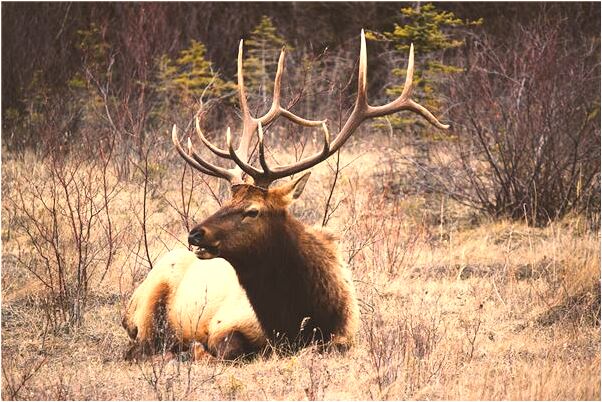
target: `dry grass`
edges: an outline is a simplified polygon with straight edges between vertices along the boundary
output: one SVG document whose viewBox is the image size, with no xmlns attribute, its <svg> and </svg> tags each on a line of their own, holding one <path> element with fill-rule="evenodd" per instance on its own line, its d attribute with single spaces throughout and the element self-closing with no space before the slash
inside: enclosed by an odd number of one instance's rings
<svg viewBox="0 0 602 402">
<path fill-rule="evenodd" d="M 600 399 L 600 233 L 596 226 L 579 215 L 537 230 L 519 222 L 496 222 L 477 218 L 448 200 L 422 194 L 400 194 L 400 189 L 412 187 L 411 177 L 392 161 L 379 165 L 383 155 L 369 148 L 359 156 L 362 145 L 353 144 L 342 156 L 342 165 L 355 161 L 343 170 L 331 203 L 336 207 L 327 227 L 341 235 L 341 248 L 353 271 L 362 312 L 358 346 L 345 354 L 334 352 L 321 353 L 311 348 L 289 357 L 261 356 L 248 363 L 236 364 L 157 360 L 139 364 L 126 363 L 122 358 L 128 339 L 120 324 L 122 307 L 137 280 L 147 272 L 140 220 L 142 204 L 141 178 L 119 183 L 111 207 L 113 230 L 117 238 L 114 260 L 105 278 L 92 274 L 83 322 L 79 325 L 51 326 L 44 302 L 44 286 L 18 261 L 31 244 L 18 228 L 23 219 L 6 200 L 24 189 L 24 178 L 42 182 L 46 179 L 44 166 L 28 156 L 24 161 L 4 160 L 2 174 L 3 207 L 2 212 L 2 398 L 7 399 L 391 399 Z M 186 239 L 186 231 L 173 204 L 178 206 L 180 166 L 154 173 L 147 214 L 149 255 L 154 259 Z M 307 223 L 320 223 L 332 178 L 328 164 L 317 167 L 304 195 L 293 211 Z M 192 220 L 198 220 L 218 206 L 198 182 L 190 212 Z"/>
</svg>

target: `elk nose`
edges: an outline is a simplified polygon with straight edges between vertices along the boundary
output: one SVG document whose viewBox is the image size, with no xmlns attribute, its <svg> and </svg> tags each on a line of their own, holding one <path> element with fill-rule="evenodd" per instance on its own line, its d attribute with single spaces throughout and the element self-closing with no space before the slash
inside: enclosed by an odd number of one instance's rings
<svg viewBox="0 0 602 402">
<path fill-rule="evenodd" d="M 189 233 L 188 240 L 189 244 L 198 246 L 205 238 L 206 231 L 202 228 L 195 228 Z"/>
</svg>

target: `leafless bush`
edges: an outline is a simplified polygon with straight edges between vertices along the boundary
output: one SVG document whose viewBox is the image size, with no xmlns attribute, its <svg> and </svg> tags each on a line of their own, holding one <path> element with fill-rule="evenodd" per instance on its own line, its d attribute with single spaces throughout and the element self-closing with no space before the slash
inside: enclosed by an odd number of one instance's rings
<svg viewBox="0 0 602 402">
<path fill-rule="evenodd" d="M 111 217 L 111 204 L 119 191 L 119 186 L 109 175 L 108 160 L 93 162 L 54 155 L 41 164 L 31 163 L 32 171 L 15 170 L 10 180 L 13 191 L 4 192 L 4 208 L 14 217 L 12 222 L 13 238 L 17 247 L 17 260 L 19 265 L 30 273 L 44 289 L 41 300 L 44 312 L 49 325 L 56 330 L 64 325 L 79 325 L 82 321 L 90 290 L 93 281 L 101 282 L 111 267 L 119 235 L 115 229 Z"/>
<path fill-rule="evenodd" d="M 177 213 L 181 219 L 183 228 L 186 232 L 190 231 L 193 220 L 194 214 L 192 211 L 194 192 L 197 185 L 196 176 L 200 176 L 201 181 L 205 178 L 201 175 L 197 175 L 195 171 L 186 164 L 182 165 L 182 172 L 180 178 L 179 199 L 174 201 L 166 197 L 165 200 Z M 207 185 L 210 191 L 214 190 L 208 185 Z M 187 178 L 189 178 L 189 183 L 187 183 Z"/>
<path fill-rule="evenodd" d="M 422 228 L 418 227 L 410 231 L 406 230 L 407 220 L 400 202 L 388 200 L 389 196 L 386 192 L 372 192 L 364 194 L 350 181 L 350 187 L 344 200 L 349 212 L 348 217 L 346 240 L 349 252 L 348 263 L 350 263 L 356 258 L 361 261 L 354 264 L 372 267 L 374 272 L 384 272 L 390 277 L 398 275 L 403 268 L 410 265 L 415 257 L 419 242 L 424 236 Z"/>
<path fill-rule="evenodd" d="M 418 243 L 422 235 L 420 226 L 409 232 L 405 229 L 404 216 L 399 204 L 395 203 L 387 211 L 386 215 L 380 217 L 381 227 L 380 240 L 369 245 L 368 248 L 371 252 L 372 261 L 375 269 L 385 272 L 389 275 L 396 275 L 400 269 L 411 264 L 415 255 Z M 374 220 L 379 221 L 378 217 L 373 217 Z"/>
<path fill-rule="evenodd" d="M 474 355 L 477 345 L 477 338 L 481 329 L 482 319 L 480 315 L 476 315 L 478 316 L 470 320 L 461 320 L 460 324 L 463 329 L 465 334 L 465 338 L 463 343 L 465 344 L 465 353 L 469 361 L 473 359 Z"/>
<path fill-rule="evenodd" d="M 19 358 L 13 355 L 6 356 L 6 352 L 3 350 L 2 371 L 2 378 L 3 400 L 17 400 L 22 399 L 21 391 L 27 389 L 27 384 L 40 370 L 47 362 L 47 356 L 43 354 L 37 354 L 28 358 Z"/>
<path fill-rule="evenodd" d="M 387 399 L 391 389 L 398 381 L 403 383 L 397 385 L 404 388 L 406 395 L 410 397 L 440 371 L 445 360 L 445 355 L 440 355 L 434 352 L 441 339 L 440 318 L 434 314 L 428 317 L 419 317 L 406 314 L 402 314 L 395 320 L 388 320 L 378 307 L 373 314 L 368 315 L 362 328 L 367 344 L 369 358 L 374 374 L 374 381 L 378 391 L 376 398 Z"/>
<path fill-rule="evenodd" d="M 600 39 L 572 29 L 569 21 L 544 15 L 527 26 L 519 24 L 509 27 L 507 39 L 471 36 L 466 50 L 467 70 L 453 79 L 450 90 L 451 100 L 454 104 L 450 116 L 454 126 L 452 133 L 455 139 L 442 147 L 437 169 L 420 166 L 436 183 L 435 187 L 461 202 L 477 208 L 491 215 L 526 219 L 530 224 L 541 225 L 570 212 L 598 211 L 600 203 L 600 91 Z"/>
</svg>

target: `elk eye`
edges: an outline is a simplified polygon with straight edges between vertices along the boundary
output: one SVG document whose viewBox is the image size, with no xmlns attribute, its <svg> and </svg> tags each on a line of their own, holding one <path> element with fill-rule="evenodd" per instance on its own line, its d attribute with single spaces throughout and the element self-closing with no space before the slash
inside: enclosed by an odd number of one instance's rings
<svg viewBox="0 0 602 402">
<path fill-rule="evenodd" d="M 258 216 L 259 212 L 259 211 L 257 208 L 253 207 L 246 209 L 243 214 L 243 218 L 254 218 Z"/>
</svg>

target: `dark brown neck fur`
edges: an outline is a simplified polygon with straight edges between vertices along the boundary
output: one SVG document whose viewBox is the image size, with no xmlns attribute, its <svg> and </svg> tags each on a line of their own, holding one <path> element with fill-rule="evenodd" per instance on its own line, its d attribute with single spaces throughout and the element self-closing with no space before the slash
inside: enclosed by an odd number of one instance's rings
<svg viewBox="0 0 602 402">
<path fill-rule="evenodd" d="M 299 222 L 287 214 L 282 224 L 272 226 L 270 236 L 273 240 L 264 250 L 256 249 L 245 255 L 229 259 L 236 271 L 240 282 L 247 294 L 267 337 L 273 340 L 286 339 L 303 347 L 313 340 L 322 341 L 329 341 L 333 335 L 337 335 L 346 324 L 347 316 L 354 299 L 347 286 L 341 283 L 343 279 L 336 244 L 331 236 L 327 234 L 308 230 Z M 300 330 L 303 321 L 305 326 Z"/>
</svg>

